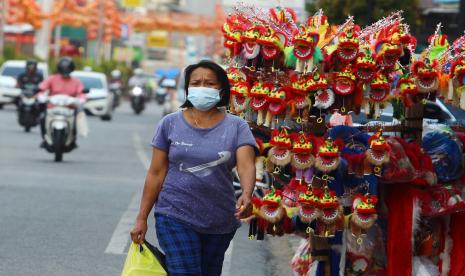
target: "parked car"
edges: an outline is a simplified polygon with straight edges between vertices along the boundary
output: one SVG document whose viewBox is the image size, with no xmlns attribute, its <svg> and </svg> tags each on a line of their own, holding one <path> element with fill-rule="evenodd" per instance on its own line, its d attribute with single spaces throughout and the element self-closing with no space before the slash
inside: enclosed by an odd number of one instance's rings
<svg viewBox="0 0 465 276">
<path fill-rule="evenodd" d="M 4 104 L 10 104 L 15 103 L 21 94 L 21 89 L 17 88 L 17 77 L 21 74 L 25 72 L 26 68 L 26 60 L 10 60 L 5 62 L 4 62 L 0 68 L 0 108 L 2 108 Z M 48 77 L 48 64 L 41 62 L 39 62 L 37 67 L 38 73 L 43 75 L 44 79 Z"/>
<path fill-rule="evenodd" d="M 423 124 L 453 124 L 457 122 L 457 118 L 451 111 L 449 107 L 440 100 L 436 98 L 436 101 L 427 101 L 425 105 L 423 117 Z M 393 118 L 393 110 L 392 105 L 388 104 L 381 114 L 380 118 L 376 119 L 367 119 L 363 111 L 358 115 L 353 114 L 353 126 L 373 126 L 380 125 L 387 126 L 401 124 L 397 119 Z M 392 133 L 385 133 L 391 135 L 395 135 Z"/>
<path fill-rule="evenodd" d="M 107 79 L 105 74 L 96 72 L 80 71 L 75 71 L 71 73 L 71 76 L 79 79 L 83 84 L 85 88 L 89 90 L 86 103 L 84 105 L 85 111 L 89 114 L 96 116 L 100 116 L 102 120 L 106 120 L 107 121 L 112 119 L 113 105 L 114 98 L 114 94 L 109 91 Z"/>
</svg>

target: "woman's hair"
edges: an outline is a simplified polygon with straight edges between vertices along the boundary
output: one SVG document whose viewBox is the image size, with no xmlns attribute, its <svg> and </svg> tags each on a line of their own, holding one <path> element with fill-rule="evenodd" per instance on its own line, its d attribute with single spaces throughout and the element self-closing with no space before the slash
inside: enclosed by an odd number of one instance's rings
<svg viewBox="0 0 465 276">
<path fill-rule="evenodd" d="M 184 74 L 184 81 L 185 81 L 184 85 L 186 100 L 181 106 L 182 108 L 194 106 L 187 100 L 188 90 L 189 84 L 192 72 L 198 68 L 204 68 L 212 70 L 216 76 L 221 86 L 220 90 L 222 93 L 221 99 L 216 106 L 218 107 L 227 106 L 229 105 L 230 91 L 230 86 L 228 77 L 226 71 L 219 65 L 211 61 L 207 60 L 203 60 L 198 63 L 190 65 L 185 69 Z"/>
</svg>

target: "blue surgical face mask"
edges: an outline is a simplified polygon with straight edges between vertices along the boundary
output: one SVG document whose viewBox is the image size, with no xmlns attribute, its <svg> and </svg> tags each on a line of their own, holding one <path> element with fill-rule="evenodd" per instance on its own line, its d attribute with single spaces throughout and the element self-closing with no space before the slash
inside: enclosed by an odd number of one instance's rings
<svg viewBox="0 0 465 276">
<path fill-rule="evenodd" d="M 220 100 L 220 92 L 218 89 L 207 87 L 188 87 L 188 93 L 187 100 L 197 109 L 202 111 L 206 111 L 217 105 Z"/>
</svg>

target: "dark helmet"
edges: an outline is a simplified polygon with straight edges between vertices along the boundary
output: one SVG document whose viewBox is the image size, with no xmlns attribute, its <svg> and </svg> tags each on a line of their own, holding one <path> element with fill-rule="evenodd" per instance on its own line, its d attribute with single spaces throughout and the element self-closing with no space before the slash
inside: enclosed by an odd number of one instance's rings
<svg viewBox="0 0 465 276">
<path fill-rule="evenodd" d="M 67 77 L 70 76 L 71 72 L 73 72 L 75 69 L 75 65 L 72 59 L 68 57 L 64 57 L 60 59 L 57 65 L 57 72 L 62 75 Z"/>
<path fill-rule="evenodd" d="M 28 60 L 26 63 L 26 71 L 33 72 L 35 72 L 37 69 L 37 61 L 33 60 Z"/>
</svg>

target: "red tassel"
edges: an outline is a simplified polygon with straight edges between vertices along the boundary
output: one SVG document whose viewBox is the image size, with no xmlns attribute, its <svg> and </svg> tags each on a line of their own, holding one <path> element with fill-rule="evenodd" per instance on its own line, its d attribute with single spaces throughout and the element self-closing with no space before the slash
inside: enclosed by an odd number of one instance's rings
<svg viewBox="0 0 465 276">
<path fill-rule="evenodd" d="M 387 272 L 386 276 L 412 276 L 412 240 L 414 193 L 411 187 L 401 185 L 386 185 L 386 202 L 388 209 L 387 249 Z"/>
<path fill-rule="evenodd" d="M 283 220 L 283 229 L 286 234 L 290 234 L 294 232 L 294 227 L 292 221 L 289 217 L 285 216 Z"/>
<path fill-rule="evenodd" d="M 363 94 L 363 83 L 359 83 L 361 84 L 358 84 L 354 92 L 354 105 L 357 107 L 361 107 L 363 102 L 364 97 Z"/>
<path fill-rule="evenodd" d="M 450 255 L 450 271 L 448 276 L 461 276 L 465 275 L 465 234 L 465 223 L 463 223 L 465 220 L 465 212 L 459 212 L 451 215 L 450 226 L 450 236 L 453 242 L 453 246 Z"/>
</svg>

